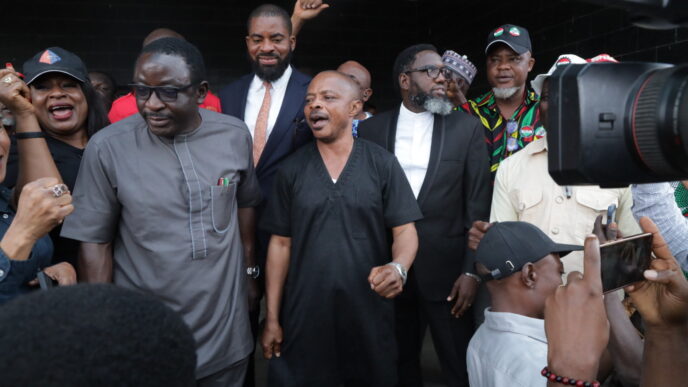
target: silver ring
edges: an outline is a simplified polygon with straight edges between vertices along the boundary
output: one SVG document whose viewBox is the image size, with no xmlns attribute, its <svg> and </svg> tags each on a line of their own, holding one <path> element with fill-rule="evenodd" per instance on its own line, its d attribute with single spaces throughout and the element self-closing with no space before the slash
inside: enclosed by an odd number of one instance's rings
<svg viewBox="0 0 688 387">
<path fill-rule="evenodd" d="M 60 197 L 66 193 L 70 192 L 69 191 L 68 187 L 64 184 L 57 184 L 53 186 L 48 189 L 52 192 L 53 196 L 57 198 Z"/>
<path fill-rule="evenodd" d="M 7 84 L 11 84 L 13 81 L 13 80 L 12 76 L 9 75 L 4 78 L 3 77 L 3 82 Z"/>
</svg>

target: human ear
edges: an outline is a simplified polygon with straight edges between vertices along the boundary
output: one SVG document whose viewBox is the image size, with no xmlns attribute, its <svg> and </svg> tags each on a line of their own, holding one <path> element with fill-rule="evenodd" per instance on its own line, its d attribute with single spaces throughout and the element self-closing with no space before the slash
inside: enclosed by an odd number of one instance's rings
<svg viewBox="0 0 688 387">
<path fill-rule="evenodd" d="M 362 97 L 363 101 L 368 101 L 371 96 L 372 96 L 373 92 L 374 91 L 370 88 L 365 88 L 367 89 L 363 90 Z"/>
<path fill-rule="evenodd" d="M 410 84 L 410 79 L 408 74 L 401 72 L 399 76 L 399 85 L 401 90 L 409 90 Z"/>
<path fill-rule="evenodd" d="M 530 72 L 532 70 L 535 63 L 535 59 L 531 57 L 530 57 L 528 61 L 528 72 Z"/>
<path fill-rule="evenodd" d="M 197 90 L 197 104 L 200 104 L 199 105 L 203 103 L 207 95 L 209 88 L 209 83 L 206 81 L 202 81 L 199 86 Z"/>
<path fill-rule="evenodd" d="M 526 287 L 530 288 L 534 288 L 537 281 L 537 274 L 535 268 L 535 264 L 528 262 L 522 267 L 521 272 L 521 280 Z"/>
<path fill-rule="evenodd" d="M 350 109 L 349 116 L 354 117 L 362 110 L 363 106 L 363 104 L 361 100 L 357 99 L 352 101 Z"/>
</svg>

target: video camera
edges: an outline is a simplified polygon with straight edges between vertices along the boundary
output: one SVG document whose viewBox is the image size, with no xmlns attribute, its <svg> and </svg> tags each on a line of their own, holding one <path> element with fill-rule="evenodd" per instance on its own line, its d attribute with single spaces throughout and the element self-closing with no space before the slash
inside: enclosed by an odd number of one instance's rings
<svg viewBox="0 0 688 387">
<path fill-rule="evenodd" d="M 658 63 L 627 62 L 623 63 L 594 63 L 561 65 L 549 79 L 549 115 L 545 126 L 548 130 L 549 172 L 559 185 L 599 185 L 603 187 L 622 187 L 632 183 L 684 180 L 688 178 L 688 65 L 676 66 Z M 653 21 L 654 28 L 688 22 L 688 1 L 657 0 L 628 0 L 624 1 L 594 1 L 606 5 L 621 4 L 630 10 L 645 12 L 644 22 Z M 664 18 L 668 9 L 672 10 L 671 19 Z"/>
</svg>

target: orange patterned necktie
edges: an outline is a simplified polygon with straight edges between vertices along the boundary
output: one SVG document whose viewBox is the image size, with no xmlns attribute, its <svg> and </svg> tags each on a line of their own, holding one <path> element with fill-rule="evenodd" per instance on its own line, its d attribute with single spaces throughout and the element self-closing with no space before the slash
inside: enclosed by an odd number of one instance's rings
<svg viewBox="0 0 688 387">
<path fill-rule="evenodd" d="M 266 144 L 266 135 L 268 123 L 268 118 L 271 101 L 271 93 L 270 95 L 271 86 L 271 82 L 264 81 L 263 83 L 265 90 L 263 101 L 257 117 L 256 124 L 254 130 L 253 155 L 254 165 L 257 165 Z"/>
</svg>

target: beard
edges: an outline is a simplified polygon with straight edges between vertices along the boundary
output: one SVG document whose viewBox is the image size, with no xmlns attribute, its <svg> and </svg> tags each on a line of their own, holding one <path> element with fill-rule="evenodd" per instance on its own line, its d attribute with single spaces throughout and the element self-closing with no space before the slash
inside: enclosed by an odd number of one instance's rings
<svg viewBox="0 0 688 387">
<path fill-rule="evenodd" d="M 501 88 L 494 87 L 493 92 L 496 98 L 499 99 L 508 99 L 510 98 L 518 92 L 520 88 L 518 87 L 505 88 Z"/>
<path fill-rule="evenodd" d="M 447 97 L 434 97 L 426 93 L 422 92 L 418 92 L 417 94 L 410 96 L 410 100 L 415 106 L 423 108 L 430 113 L 445 116 L 450 114 L 453 110 L 453 106 Z"/>
<path fill-rule="evenodd" d="M 255 73 L 262 81 L 273 82 L 277 80 L 282 76 L 289 65 L 292 57 L 292 51 L 290 51 L 284 59 L 282 59 L 276 54 L 259 54 L 254 61 L 250 56 L 249 59 L 252 69 Z M 276 65 L 272 66 L 261 66 L 258 59 L 261 57 L 275 58 L 277 61 Z"/>
</svg>

